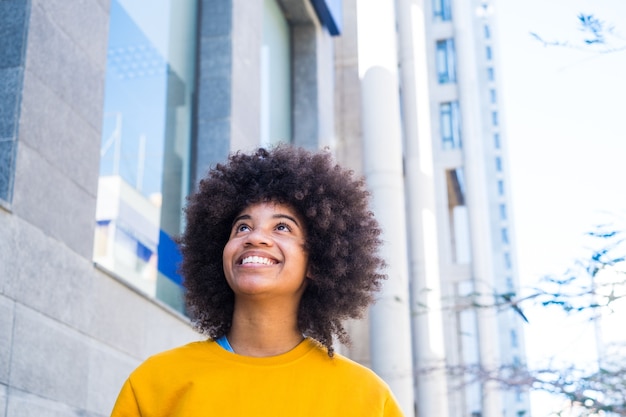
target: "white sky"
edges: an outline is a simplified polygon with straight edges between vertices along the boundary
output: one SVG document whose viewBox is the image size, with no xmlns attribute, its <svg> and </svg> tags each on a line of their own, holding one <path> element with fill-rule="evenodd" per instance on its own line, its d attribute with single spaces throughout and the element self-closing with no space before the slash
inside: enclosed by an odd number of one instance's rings
<svg viewBox="0 0 626 417">
<path fill-rule="evenodd" d="M 602 212 L 625 213 L 626 207 L 626 51 L 610 54 L 600 54 L 555 47 L 544 47 L 530 36 L 530 32 L 536 32 L 548 40 L 577 41 L 581 35 L 577 30 L 577 14 L 581 12 L 592 14 L 615 26 L 616 33 L 624 34 L 622 44 L 626 46 L 626 0 L 497 0 L 496 11 L 498 22 L 503 103 L 507 128 L 519 270 L 522 284 L 531 285 L 542 274 L 562 272 L 584 248 L 583 234 L 595 224 L 607 218 Z M 526 328 L 527 349 L 531 363 L 550 357 L 569 358 L 591 357 L 593 346 L 586 341 L 593 340 L 593 333 L 577 320 L 544 310 L 527 311 L 531 323 Z M 533 417 L 545 416 L 548 410 L 544 396 L 533 396 Z"/>
</svg>

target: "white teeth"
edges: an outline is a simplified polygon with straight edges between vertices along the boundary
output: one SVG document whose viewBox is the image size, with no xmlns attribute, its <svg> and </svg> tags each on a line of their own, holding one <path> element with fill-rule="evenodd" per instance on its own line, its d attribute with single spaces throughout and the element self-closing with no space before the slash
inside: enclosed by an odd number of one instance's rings
<svg viewBox="0 0 626 417">
<path fill-rule="evenodd" d="M 267 258 L 256 256 L 254 256 L 244 257 L 241 263 L 243 265 L 251 263 L 260 264 L 270 265 L 274 263 L 273 261 Z"/>
</svg>

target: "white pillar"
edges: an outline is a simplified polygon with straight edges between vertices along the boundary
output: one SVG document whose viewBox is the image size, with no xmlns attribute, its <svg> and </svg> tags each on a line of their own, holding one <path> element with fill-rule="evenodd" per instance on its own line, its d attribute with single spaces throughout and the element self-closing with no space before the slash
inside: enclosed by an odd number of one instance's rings
<svg viewBox="0 0 626 417">
<path fill-rule="evenodd" d="M 412 363 L 407 251 L 402 153 L 402 143 L 398 85 L 394 1 L 382 0 L 357 0 L 357 17 L 359 64 L 362 96 L 361 100 L 363 137 L 364 171 L 369 188 L 372 194 L 372 208 L 383 230 L 382 238 L 384 242 L 381 253 L 388 264 L 386 272 L 389 277 L 370 312 L 370 331 L 372 367 L 389 384 L 406 416 L 414 416 L 414 379 Z"/>
<path fill-rule="evenodd" d="M 445 361 L 445 347 L 444 342 L 439 261 L 439 244 L 437 232 L 437 211 L 435 194 L 430 103 L 424 9 L 424 0 L 397 0 L 398 16 L 399 50 L 404 118 L 403 122 L 405 138 L 407 213 L 409 227 L 410 269 L 413 313 L 412 322 L 415 365 L 418 375 L 416 398 L 418 416 L 449 416 Z M 419 373 L 424 369 L 431 370 L 425 373 Z"/>
<path fill-rule="evenodd" d="M 458 73 L 459 96 L 466 98 L 459 103 L 463 127 L 463 147 L 467 188 L 467 199 L 471 236 L 472 258 L 472 268 L 474 283 L 474 290 L 481 295 L 477 302 L 484 305 L 493 305 L 495 285 L 491 233 L 493 229 L 490 218 L 489 196 L 487 186 L 488 182 L 485 169 L 489 161 L 485 160 L 485 139 L 484 115 L 480 99 L 485 77 L 478 72 L 475 23 L 477 15 L 477 3 L 468 1 L 455 1 L 453 5 L 453 15 L 455 19 L 455 37 L 458 67 L 464 69 Z M 498 333 L 497 312 L 493 309 L 477 309 L 478 346 L 481 366 L 495 370 L 501 364 Z M 482 417 L 498 417 L 502 415 L 503 406 L 501 393 L 496 382 L 485 382 L 482 386 Z"/>
</svg>

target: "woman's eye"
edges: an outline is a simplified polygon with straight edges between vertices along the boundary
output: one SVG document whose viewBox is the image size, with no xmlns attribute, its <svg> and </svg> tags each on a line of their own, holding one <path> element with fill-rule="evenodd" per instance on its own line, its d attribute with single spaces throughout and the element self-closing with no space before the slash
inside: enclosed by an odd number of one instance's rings
<svg viewBox="0 0 626 417">
<path fill-rule="evenodd" d="M 239 232 L 244 232 L 249 230 L 250 229 L 249 226 L 245 224 L 241 224 L 236 227 L 236 231 Z"/>
<path fill-rule="evenodd" d="M 289 231 L 291 230 L 289 226 L 283 223 L 276 225 L 276 229 L 280 231 Z"/>
</svg>

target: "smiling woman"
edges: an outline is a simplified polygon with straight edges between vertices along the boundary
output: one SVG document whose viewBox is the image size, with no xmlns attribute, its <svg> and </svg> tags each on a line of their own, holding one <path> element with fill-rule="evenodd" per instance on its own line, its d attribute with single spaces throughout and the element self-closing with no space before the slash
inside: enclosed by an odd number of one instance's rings
<svg viewBox="0 0 626 417">
<path fill-rule="evenodd" d="M 188 201 L 186 230 L 180 241 L 183 258 L 181 269 L 187 291 L 187 304 L 198 329 L 211 337 L 206 341 L 193 343 L 152 357 L 132 373 L 120 394 L 112 416 L 183 416 L 202 410 L 205 415 L 264 416 L 309 415 L 399 417 L 402 413 L 388 386 L 370 370 L 334 352 L 333 339 L 349 342 L 341 321 L 361 316 L 385 277 L 379 271 L 384 263 L 377 253 L 380 229 L 368 207 L 368 194 L 362 181 L 335 164 L 328 153 L 316 153 L 285 146 L 270 150 L 260 149 L 251 154 L 237 153 L 211 171 Z"/>
</svg>

